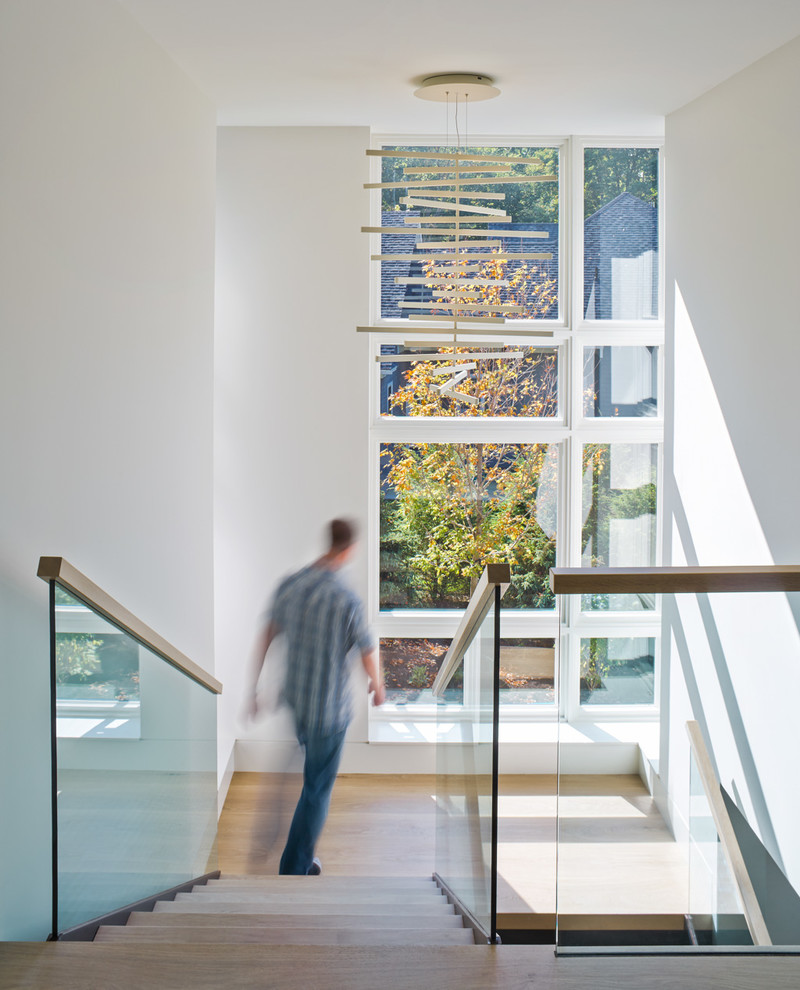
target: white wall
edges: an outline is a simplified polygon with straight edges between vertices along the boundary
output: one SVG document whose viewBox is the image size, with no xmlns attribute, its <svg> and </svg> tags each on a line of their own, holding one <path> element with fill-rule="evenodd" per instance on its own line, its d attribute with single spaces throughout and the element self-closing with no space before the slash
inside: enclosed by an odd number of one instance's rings
<svg viewBox="0 0 800 990">
<path fill-rule="evenodd" d="M 367 416 L 369 362 L 366 341 L 354 328 L 368 320 L 368 239 L 358 228 L 368 222 L 368 198 L 361 185 L 367 178 L 368 128 L 220 128 L 218 151 L 217 312 L 215 347 L 215 571 L 217 676 L 226 684 L 220 710 L 220 768 L 226 767 L 236 738 L 250 739 L 260 752 L 275 754 L 293 731 L 284 719 L 266 719 L 249 728 L 240 719 L 246 680 L 246 667 L 262 611 L 279 578 L 320 555 L 324 524 L 336 514 L 357 518 L 365 531 L 368 505 Z M 366 555 L 363 544 L 349 576 L 358 593 L 366 595 Z M 348 749 L 366 742 L 366 716 L 361 707 L 351 728 Z"/>
<path fill-rule="evenodd" d="M 369 320 L 369 239 L 358 229 L 369 222 L 369 202 L 361 184 L 369 178 L 365 150 L 371 137 L 367 128 L 253 128 L 220 128 L 218 152 L 217 275 L 215 355 L 215 579 L 217 675 L 226 686 L 220 705 L 219 770 L 223 773 L 235 745 L 235 769 L 253 771 L 285 768 L 297 752 L 293 729 L 285 713 L 247 725 L 241 716 L 248 663 L 261 614 L 279 578 L 319 555 L 324 524 L 336 513 L 355 516 L 366 530 L 369 501 L 368 377 L 374 370 L 365 338 L 354 329 Z M 435 773 L 434 725 L 396 730 L 384 726 L 383 740 L 368 743 L 368 708 L 358 703 L 341 762 L 343 773 Z M 636 772 L 639 750 L 630 741 L 590 752 L 583 740 L 564 750 L 565 765 L 587 771 Z M 555 770 L 551 735 L 546 744 L 503 741 L 503 771 Z M 363 598 L 367 596 L 366 537 L 348 577 Z M 280 659 L 271 653 L 267 669 L 277 671 Z"/>
<path fill-rule="evenodd" d="M 797 94 L 800 90 L 800 39 L 794 40 L 666 119 L 666 171 L 667 291 L 673 371 L 668 381 L 667 478 L 665 505 L 672 563 L 727 564 L 800 563 L 800 516 L 797 511 L 800 465 L 797 453 L 797 371 L 800 361 L 797 292 L 800 219 L 800 188 L 797 181 L 800 140 Z M 800 882 L 800 785 L 797 770 L 797 687 L 800 682 L 800 650 L 796 617 L 785 597 L 756 595 L 704 601 L 678 599 L 675 628 L 677 639 L 664 673 L 672 689 L 661 763 L 680 806 L 688 757 L 684 721 L 694 714 L 712 743 L 721 781 L 740 800 L 749 820 L 796 885 Z"/>
<path fill-rule="evenodd" d="M 122 9 L 112 0 L 5 0 L 0 11 L 0 324 L 4 341 L 0 372 L 0 605 L 2 775 L 0 939 L 43 939 L 49 931 L 50 834 L 47 587 L 34 576 L 39 555 L 63 555 L 202 666 L 213 665 L 212 506 L 212 358 L 215 123 L 213 107 Z"/>
</svg>

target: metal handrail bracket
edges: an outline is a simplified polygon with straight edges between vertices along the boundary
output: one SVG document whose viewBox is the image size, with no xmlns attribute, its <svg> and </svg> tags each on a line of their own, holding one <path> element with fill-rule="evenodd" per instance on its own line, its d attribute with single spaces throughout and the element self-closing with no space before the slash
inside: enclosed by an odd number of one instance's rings
<svg viewBox="0 0 800 990">
<path fill-rule="evenodd" d="M 181 652 L 63 558 L 42 556 L 39 561 L 37 576 L 48 582 L 54 581 L 74 595 L 152 652 L 211 692 L 221 694 L 223 685 L 215 678 Z"/>
</svg>

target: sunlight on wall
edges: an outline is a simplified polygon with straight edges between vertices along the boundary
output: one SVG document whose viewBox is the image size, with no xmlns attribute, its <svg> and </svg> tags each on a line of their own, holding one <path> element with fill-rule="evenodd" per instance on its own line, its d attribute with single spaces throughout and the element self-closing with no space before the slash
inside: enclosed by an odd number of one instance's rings
<svg viewBox="0 0 800 990">
<path fill-rule="evenodd" d="M 679 774 L 687 752 L 683 727 L 689 706 L 711 745 L 721 784 L 729 789 L 763 842 L 796 884 L 800 879 L 800 860 L 793 837 L 800 814 L 800 792 L 795 773 L 787 773 L 787 757 L 793 752 L 796 705 L 791 687 L 800 669 L 800 637 L 787 595 L 776 593 L 676 596 L 670 608 L 673 700 L 669 742 L 674 770 Z M 672 564 L 733 565 L 774 563 L 760 520 L 752 500 L 690 314 L 676 284 L 675 317 L 674 466 L 668 509 L 672 517 Z M 677 682 L 684 679 L 688 699 Z"/>
<path fill-rule="evenodd" d="M 774 562 L 750 495 L 699 343 L 678 284 L 675 288 L 674 342 L 675 383 L 674 388 L 674 483 L 685 518 L 691 522 L 691 546 L 682 546 L 684 557 L 680 560 L 681 541 L 673 546 L 673 563 L 717 565 L 736 564 L 770 564 Z"/>
</svg>

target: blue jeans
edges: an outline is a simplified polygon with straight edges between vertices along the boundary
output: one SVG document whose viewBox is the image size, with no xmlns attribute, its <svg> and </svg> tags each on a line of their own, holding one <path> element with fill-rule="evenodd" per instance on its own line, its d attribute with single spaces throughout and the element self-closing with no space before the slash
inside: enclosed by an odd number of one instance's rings
<svg viewBox="0 0 800 990">
<path fill-rule="evenodd" d="M 292 821 L 286 845 L 280 863 L 279 874 L 306 875 L 312 864 L 315 846 L 326 820 L 332 791 L 340 761 L 346 730 L 323 736 L 307 733 L 298 725 L 297 734 L 299 743 L 305 747 L 304 784 Z"/>
</svg>

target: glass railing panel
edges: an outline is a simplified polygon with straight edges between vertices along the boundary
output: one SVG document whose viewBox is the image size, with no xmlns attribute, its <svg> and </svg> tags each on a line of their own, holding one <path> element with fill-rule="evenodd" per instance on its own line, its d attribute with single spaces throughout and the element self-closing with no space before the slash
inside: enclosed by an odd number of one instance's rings
<svg viewBox="0 0 800 990">
<path fill-rule="evenodd" d="M 731 872 L 715 825 L 709 800 L 700 775 L 694 753 L 690 749 L 689 796 L 689 923 L 699 945 L 752 945 L 753 941 L 750 935 L 734 878 Z"/>
<path fill-rule="evenodd" d="M 57 931 L 64 931 L 216 869 L 217 786 L 216 781 L 216 695 L 142 645 L 62 587 L 57 586 L 54 605 L 57 763 Z"/>
<path fill-rule="evenodd" d="M 603 707 L 621 705 L 627 706 L 652 705 L 655 699 L 655 638 L 636 636 L 582 636 L 580 640 L 580 705 Z"/>
<path fill-rule="evenodd" d="M 796 839 L 800 822 L 800 787 L 796 770 L 796 703 L 792 687 L 800 673 L 800 596 L 795 592 L 744 589 L 740 591 L 674 595 L 665 611 L 665 627 L 670 633 L 672 677 L 686 693 L 686 707 L 697 726 L 698 746 L 704 751 L 707 764 L 703 799 L 697 796 L 695 756 L 692 756 L 690 807 L 693 814 L 699 805 L 704 813 L 690 816 L 692 836 L 705 821 L 704 874 L 694 853 L 691 890 L 693 902 L 703 889 L 711 906 L 704 919 L 710 942 L 716 945 L 753 943 L 759 946 L 800 947 L 800 856 Z M 681 743 L 675 736 L 676 715 L 669 712 L 665 749 L 668 759 L 677 760 Z M 704 803 L 712 802 L 720 846 L 712 844 Z M 761 579 L 754 575 L 750 585 L 757 588 Z M 742 931 L 742 912 L 750 929 Z"/>
<path fill-rule="evenodd" d="M 439 708 L 437 722 L 437 801 L 435 864 L 437 874 L 488 939 L 494 934 L 496 926 L 496 781 L 492 781 L 496 756 L 494 722 L 495 672 L 499 659 L 499 640 L 495 633 L 495 618 L 499 603 L 499 590 L 496 595 L 466 656 L 455 670 L 454 680 L 464 684 L 463 706 L 448 705 Z"/>
<path fill-rule="evenodd" d="M 515 712 L 524 715 L 533 713 L 536 706 L 553 706 L 556 700 L 555 663 L 555 641 L 553 637 L 539 638 L 504 638 L 500 642 L 500 675 L 499 696 L 500 706 L 513 705 Z"/>
<path fill-rule="evenodd" d="M 437 704 L 463 704 L 463 680 L 461 673 L 451 679 L 441 698 L 434 698 L 432 691 L 432 686 L 450 645 L 450 640 L 427 637 L 382 637 L 379 642 L 381 668 L 384 674 L 386 689 L 386 711 L 395 708 L 407 712 L 413 712 Z"/>
<path fill-rule="evenodd" d="M 655 568 L 650 571 L 561 572 L 572 594 L 560 594 L 559 681 L 567 694 L 559 734 L 557 920 L 557 950 L 568 952 L 599 948 L 684 946 L 687 952 L 800 951 L 800 855 L 796 838 L 800 824 L 800 784 L 796 770 L 796 684 L 800 663 L 800 569 L 776 568 Z M 593 594 L 651 596 L 656 617 L 587 614 L 580 603 Z M 579 736 L 583 751 L 568 747 Z"/>
</svg>

